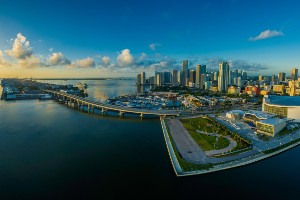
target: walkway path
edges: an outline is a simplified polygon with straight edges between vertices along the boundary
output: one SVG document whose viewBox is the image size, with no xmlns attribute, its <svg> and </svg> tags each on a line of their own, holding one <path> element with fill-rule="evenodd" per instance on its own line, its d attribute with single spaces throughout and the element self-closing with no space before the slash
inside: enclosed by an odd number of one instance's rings
<svg viewBox="0 0 300 200">
<path fill-rule="evenodd" d="M 229 139 L 230 144 L 225 148 L 217 150 L 205 151 L 205 153 L 207 156 L 211 156 L 217 154 L 225 153 L 229 151 L 230 151 L 237 146 L 237 144 L 235 140 L 234 140 L 229 136 L 221 136 L 227 139 L 228 141 Z M 220 135 L 213 133 L 209 133 L 198 130 L 195 130 L 199 133 L 207 135 L 212 136 L 220 137 Z"/>
<path fill-rule="evenodd" d="M 179 120 L 177 119 L 171 119 L 167 120 L 167 126 L 169 127 L 170 133 L 176 145 L 176 147 L 182 158 L 187 161 L 199 163 L 206 163 L 205 160 L 206 157 L 205 154 L 199 146 L 190 135 Z"/>
<path fill-rule="evenodd" d="M 166 119 L 166 124 L 169 128 L 169 131 L 173 139 L 176 146 L 177 151 L 178 151 L 183 159 L 190 162 L 199 164 L 214 163 L 220 163 L 238 159 L 258 153 L 258 151 L 254 149 L 245 152 L 237 153 L 237 154 L 225 157 L 216 158 L 212 157 L 208 157 L 206 154 L 194 140 L 177 117 L 172 119 Z"/>
</svg>

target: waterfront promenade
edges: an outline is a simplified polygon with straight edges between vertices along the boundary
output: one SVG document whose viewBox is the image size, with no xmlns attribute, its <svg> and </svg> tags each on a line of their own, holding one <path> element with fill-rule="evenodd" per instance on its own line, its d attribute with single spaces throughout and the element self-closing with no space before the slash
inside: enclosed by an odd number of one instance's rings
<svg viewBox="0 0 300 200">
<path fill-rule="evenodd" d="M 53 90 L 44 90 L 44 92 L 52 95 L 54 99 L 60 99 L 67 103 L 67 104 L 72 105 L 75 107 L 79 109 L 82 107 L 86 106 L 88 112 L 93 111 L 95 108 L 100 110 L 103 113 L 107 113 L 107 111 L 113 111 L 118 112 L 120 116 L 124 116 L 125 113 L 138 114 L 141 118 L 146 115 L 159 116 L 179 116 L 179 111 L 175 110 L 156 110 L 142 109 L 132 108 L 103 103 L 97 102 L 84 98 L 75 95 L 69 94 L 66 93 Z"/>
<path fill-rule="evenodd" d="M 161 118 L 161 123 L 164 136 L 166 141 L 169 154 L 176 176 L 186 176 L 203 174 L 233 168 L 250 164 L 270 157 L 285 151 L 299 145 L 300 143 L 299 138 L 300 140 L 300 132 L 299 130 L 292 134 L 294 135 L 293 140 L 288 141 L 286 141 L 280 145 L 283 147 L 278 149 L 273 148 L 274 152 L 270 152 L 258 151 L 255 147 L 251 150 L 244 152 L 239 153 L 235 155 L 224 157 L 217 158 L 209 157 L 203 152 L 203 161 L 213 165 L 208 169 L 203 169 L 188 171 L 183 170 L 179 163 L 174 151 L 182 152 L 185 148 L 182 149 L 178 142 L 180 142 L 173 137 L 174 133 L 170 133 L 172 128 L 170 126 L 174 125 L 174 120 L 172 124 L 170 121 L 175 119 L 169 119 Z M 197 162 L 198 158 L 192 163 L 197 164 L 203 164 L 203 162 Z M 291 141 L 296 140 L 295 142 L 287 146 L 282 146 L 287 144 Z M 172 145 L 170 137 L 174 140 L 175 146 Z M 177 133 L 185 134 L 186 133 L 181 131 Z M 183 159 L 187 161 L 187 159 L 182 156 Z"/>
</svg>

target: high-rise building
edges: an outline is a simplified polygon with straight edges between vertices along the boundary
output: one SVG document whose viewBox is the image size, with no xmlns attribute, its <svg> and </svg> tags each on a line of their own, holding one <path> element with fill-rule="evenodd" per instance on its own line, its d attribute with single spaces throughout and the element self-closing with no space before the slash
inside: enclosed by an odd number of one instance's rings
<svg viewBox="0 0 300 200">
<path fill-rule="evenodd" d="M 272 75 L 271 78 L 271 82 L 274 82 L 275 80 L 275 75 Z"/>
<path fill-rule="evenodd" d="M 137 74 L 137 79 L 136 84 L 140 85 L 141 83 L 141 74 Z"/>
<path fill-rule="evenodd" d="M 217 70 L 215 73 L 214 71 L 213 81 L 218 81 L 218 77 L 219 73 Z"/>
<path fill-rule="evenodd" d="M 209 90 L 211 85 L 212 85 L 211 81 L 206 81 L 204 85 L 205 85 L 205 90 Z"/>
<path fill-rule="evenodd" d="M 186 80 L 185 75 L 183 71 L 179 71 L 178 76 L 179 83 L 181 86 L 185 86 L 185 82 Z"/>
<path fill-rule="evenodd" d="M 236 77 L 234 77 L 233 81 L 233 85 L 237 85 L 238 84 L 237 81 L 238 83 L 238 78 Z"/>
<path fill-rule="evenodd" d="M 141 83 L 143 86 L 146 82 L 146 76 L 145 72 L 142 72 L 141 75 Z"/>
<path fill-rule="evenodd" d="M 291 80 L 297 80 L 298 78 L 298 69 L 294 68 L 292 68 L 291 73 Z"/>
<path fill-rule="evenodd" d="M 291 83 L 290 92 L 290 96 L 295 96 L 296 92 L 295 80 L 294 82 L 294 80 L 290 82 L 293 82 Z"/>
<path fill-rule="evenodd" d="M 178 86 L 178 71 L 176 70 L 172 70 L 172 86 Z"/>
<path fill-rule="evenodd" d="M 206 78 L 206 74 L 201 74 L 200 83 L 200 89 L 204 89 L 205 87 Z"/>
<path fill-rule="evenodd" d="M 258 81 L 262 81 L 263 79 L 263 75 L 259 75 L 258 80 Z"/>
<path fill-rule="evenodd" d="M 149 83 L 150 85 L 154 85 L 155 83 L 155 76 L 151 76 L 149 79 Z"/>
<path fill-rule="evenodd" d="M 219 68 L 218 85 L 218 90 L 219 92 L 223 92 L 227 91 L 227 87 L 229 83 L 229 64 L 226 62 L 222 62 L 219 64 Z"/>
<path fill-rule="evenodd" d="M 206 65 L 199 65 L 199 63 L 196 67 L 196 81 L 195 79 L 196 87 L 197 87 L 201 89 L 205 88 L 204 87 L 204 83 L 206 81 L 201 79 L 201 78 L 204 73 L 206 78 Z"/>
<path fill-rule="evenodd" d="M 247 80 L 247 74 L 244 70 L 242 73 L 242 80 Z"/>
<path fill-rule="evenodd" d="M 156 73 L 155 75 L 156 85 L 158 86 L 162 86 L 163 82 L 162 84 L 162 74 L 160 73 Z"/>
<path fill-rule="evenodd" d="M 187 80 L 185 79 L 189 77 L 188 70 L 188 60 L 183 60 L 182 63 L 182 70 L 183 74 L 184 78 L 183 76 L 184 80 Z"/>
<path fill-rule="evenodd" d="M 194 70 L 190 70 L 189 73 L 189 82 L 191 83 L 195 83 L 196 79 L 196 71 Z"/>
<path fill-rule="evenodd" d="M 285 78 L 286 74 L 287 73 L 282 72 L 278 73 L 278 78 L 279 80 L 277 81 L 281 82 L 285 81 Z"/>
<path fill-rule="evenodd" d="M 242 87 L 242 78 L 240 77 L 238 77 L 237 81 L 237 85 L 238 87 Z"/>
<path fill-rule="evenodd" d="M 171 73 L 169 72 L 165 72 L 167 71 L 163 72 L 163 78 L 162 76 L 163 82 L 162 80 L 163 84 L 171 84 Z"/>
</svg>

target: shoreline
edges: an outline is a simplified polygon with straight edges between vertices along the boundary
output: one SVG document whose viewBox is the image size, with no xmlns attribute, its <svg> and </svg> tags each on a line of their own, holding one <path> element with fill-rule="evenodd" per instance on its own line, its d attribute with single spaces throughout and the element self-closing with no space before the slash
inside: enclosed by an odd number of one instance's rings
<svg viewBox="0 0 300 200">
<path fill-rule="evenodd" d="M 183 171 L 178 161 L 176 156 L 175 151 L 177 151 L 175 147 L 173 147 L 170 137 L 171 137 L 166 126 L 164 118 L 160 118 L 162 128 L 164 137 L 168 151 L 171 162 L 176 176 L 180 177 L 197 175 L 210 173 L 223 170 L 239 167 L 246 165 L 252 164 L 259 161 L 266 159 L 281 153 L 299 145 L 300 141 L 291 144 L 286 147 L 283 148 L 275 151 L 271 153 L 267 154 L 260 152 L 256 154 L 245 157 L 231 161 L 223 163 L 218 164 L 214 164 L 212 168 L 201 170 L 187 171 Z M 297 139 L 290 141 L 292 142 L 296 140 L 298 140 Z M 179 165 L 179 167 L 176 166 Z"/>
</svg>

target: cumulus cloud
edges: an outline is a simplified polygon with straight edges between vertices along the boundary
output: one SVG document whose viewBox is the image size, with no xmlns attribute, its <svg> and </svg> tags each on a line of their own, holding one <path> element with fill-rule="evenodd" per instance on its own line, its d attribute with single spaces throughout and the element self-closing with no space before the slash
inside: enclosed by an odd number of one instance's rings
<svg viewBox="0 0 300 200">
<path fill-rule="evenodd" d="M 57 52 L 59 53 L 53 53 L 50 57 L 50 61 L 51 65 L 66 65 L 71 64 L 71 61 L 66 58 L 61 52 Z"/>
<path fill-rule="evenodd" d="M 161 46 L 161 44 L 157 43 L 151 43 L 150 45 L 149 43 L 149 48 L 154 51 L 156 50 L 156 48 Z"/>
<path fill-rule="evenodd" d="M 120 67 L 126 67 L 132 65 L 135 61 L 134 57 L 131 54 L 129 49 L 124 49 L 117 57 L 117 62 Z"/>
<path fill-rule="evenodd" d="M 284 35 L 283 32 L 275 30 L 266 30 L 262 32 L 258 35 L 254 37 L 250 37 L 249 40 L 250 41 L 254 41 L 267 39 L 269 38 L 282 36 Z"/>
<path fill-rule="evenodd" d="M 13 58 L 18 59 L 24 59 L 29 58 L 32 56 L 33 52 L 31 47 L 30 46 L 29 41 L 27 41 L 25 36 L 24 36 L 20 33 L 18 33 L 16 38 L 15 39 L 13 43 L 13 46 L 11 50 L 6 50 L 5 52 L 10 56 Z"/>
<path fill-rule="evenodd" d="M 95 62 L 93 58 L 88 57 L 84 59 L 76 60 L 72 65 L 72 67 L 83 68 L 88 68 L 95 67 Z"/>
<path fill-rule="evenodd" d="M 106 56 L 103 56 L 101 59 L 102 64 L 105 66 L 109 66 L 111 61 L 110 57 Z"/>
<path fill-rule="evenodd" d="M 41 62 L 40 61 L 37 57 L 34 56 L 29 59 L 23 59 L 19 61 L 19 65 L 23 68 L 36 68 L 41 66 Z"/>
<path fill-rule="evenodd" d="M 143 70 L 148 69 L 154 71 L 168 71 L 172 69 L 180 69 L 180 61 L 177 60 L 173 58 L 163 57 L 157 59 L 153 58 L 146 59 L 138 62 L 134 65 L 137 70 Z"/>
<path fill-rule="evenodd" d="M 0 50 L 0 67 L 8 67 L 13 66 L 4 58 L 4 54 L 3 51 Z"/>
</svg>

